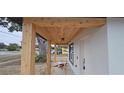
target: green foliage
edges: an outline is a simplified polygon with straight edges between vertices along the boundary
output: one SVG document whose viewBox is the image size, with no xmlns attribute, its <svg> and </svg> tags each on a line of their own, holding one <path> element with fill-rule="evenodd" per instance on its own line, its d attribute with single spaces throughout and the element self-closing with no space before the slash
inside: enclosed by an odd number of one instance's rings
<svg viewBox="0 0 124 93">
<path fill-rule="evenodd" d="M 0 17 L 0 25 L 4 27 L 9 28 L 7 29 L 11 32 L 16 31 L 22 31 L 22 26 L 23 18 L 21 17 Z"/>
<path fill-rule="evenodd" d="M 47 55 L 36 55 L 35 61 L 38 62 L 40 62 L 45 63 L 47 59 L 46 56 Z"/>
<path fill-rule="evenodd" d="M 17 48 L 19 48 L 17 44 L 13 43 L 14 44 L 9 44 L 8 48 L 7 46 L 8 51 L 15 51 L 19 49 Z"/>
<path fill-rule="evenodd" d="M 62 49 L 63 48 L 59 47 L 57 49 L 57 54 L 62 54 Z"/>
</svg>

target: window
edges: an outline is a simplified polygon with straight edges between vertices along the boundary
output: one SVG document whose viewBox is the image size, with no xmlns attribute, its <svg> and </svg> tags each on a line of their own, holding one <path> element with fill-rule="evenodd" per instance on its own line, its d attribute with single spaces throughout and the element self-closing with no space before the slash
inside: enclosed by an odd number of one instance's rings
<svg viewBox="0 0 124 93">
<path fill-rule="evenodd" d="M 73 66 L 74 62 L 74 44 L 72 42 L 69 46 L 69 60 L 72 64 Z"/>
</svg>

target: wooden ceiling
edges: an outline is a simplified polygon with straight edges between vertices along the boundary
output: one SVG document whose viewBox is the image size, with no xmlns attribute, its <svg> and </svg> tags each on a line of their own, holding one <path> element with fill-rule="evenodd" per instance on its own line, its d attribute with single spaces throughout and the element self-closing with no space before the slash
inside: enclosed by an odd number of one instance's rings
<svg viewBox="0 0 124 93">
<path fill-rule="evenodd" d="M 24 19 L 24 23 L 33 23 L 36 27 L 36 32 L 40 34 L 40 35 L 48 40 L 52 40 L 50 41 L 54 44 L 56 44 L 60 45 L 67 44 L 81 31 L 88 28 L 92 28 L 99 27 L 105 25 L 106 21 L 106 18 L 91 18 L 83 17 L 85 18 L 77 17 L 25 17 Z"/>
</svg>

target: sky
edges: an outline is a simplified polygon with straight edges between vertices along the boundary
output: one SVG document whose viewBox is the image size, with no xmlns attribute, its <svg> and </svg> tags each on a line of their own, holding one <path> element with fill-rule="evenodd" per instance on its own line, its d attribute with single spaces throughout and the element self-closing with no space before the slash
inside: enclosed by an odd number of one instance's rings
<svg viewBox="0 0 124 93">
<path fill-rule="evenodd" d="M 14 31 L 15 32 L 9 32 L 7 28 L 3 27 L 0 26 L 0 43 L 5 43 L 3 44 L 9 45 L 9 43 L 18 43 L 16 44 L 21 45 L 22 37 L 22 32 L 18 32 Z"/>
</svg>

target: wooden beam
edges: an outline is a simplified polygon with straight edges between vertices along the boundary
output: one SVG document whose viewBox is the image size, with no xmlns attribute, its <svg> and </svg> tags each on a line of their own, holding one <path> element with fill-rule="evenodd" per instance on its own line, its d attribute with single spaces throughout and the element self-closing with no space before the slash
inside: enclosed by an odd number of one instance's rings
<svg viewBox="0 0 124 93">
<path fill-rule="evenodd" d="M 47 73 L 46 74 L 50 75 L 51 73 L 51 42 L 52 41 L 48 40 L 47 53 Z"/>
<path fill-rule="evenodd" d="M 76 18 L 68 17 L 59 17 L 61 18 L 57 17 L 52 17 L 54 18 L 50 17 L 49 18 L 45 17 L 32 17 L 34 18 L 27 17 L 29 18 L 24 18 L 24 22 L 30 22 L 38 25 L 44 27 L 80 27 L 78 28 L 82 27 L 86 28 L 100 26 L 105 24 L 106 22 L 106 18 L 87 18 L 89 17 L 82 18 L 74 17 Z"/>
<path fill-rule="evenodd" d="M 95 23 L 95 21 L 91 23 L 90 22 L 82 23 L 54 23 L 52 26 L 51 23 L 37 23 L 33 22 L 33 23 L 42 27 L 73 27 L 84 28 L 88 28 L 97 27 L 105 25 L 105 22 L 101 21 L 102 22 L 98 22 L 96 21 Z"/>
<path fill-rule="evenodd" d="M 43 37 L 48 40 L 52 39 L 51 38 L 50 34 L 48 32 L 45 27 L 41 27 L 37 25 L 36 26 L 36 32 Z"/>
<path fill-rule="evenodd" d="M 99 21 L 100 20 L 104 20 L 107 18 L 105 17 L 24 17 L 23 20 L 24 18 L 24 22 L 44 22 L 42 23 L 47 22 L 51 22 L 53 24 L 56 22 L 67 22 L 65 23 L 72 22 L 84 22 L 98 20 Z"/>
<path fill-rule="evenodd" d="M 36 37 L 35 26 L 34 28 L 33 24 L 29 23 L 27 24 L 23 24 L 23 35 L 22 48 L 21 63 L 21 74 L 26 75 L 35 74 L 35 35 Z"/>
<path fill-rule="evenodd" d="M 61 43 L 56 43 L 56 45 L 68 45 L 68 43 L 63 43 L 59 42 Z M 53 42 L 53 44 L 54 44 L 54 43 Z"/>
<path fill-rule="evenodd" d="M 56 44 L 54 44 L 54 60 L 55 64 L 57 61 L 56 56 L 57 58 L 57 53 Z"/>
</svg>

